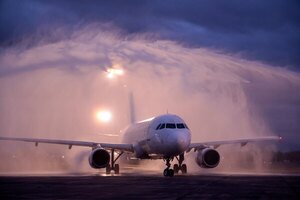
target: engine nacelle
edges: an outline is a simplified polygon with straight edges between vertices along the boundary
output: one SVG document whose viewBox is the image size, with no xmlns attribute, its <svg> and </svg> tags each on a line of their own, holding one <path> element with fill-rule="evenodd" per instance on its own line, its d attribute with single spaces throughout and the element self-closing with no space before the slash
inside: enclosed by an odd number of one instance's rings
<svg viewBox="0 0 300 200">
<path fill-rule="evenodd" d="M 206 148 L 202 150 L 199 150 L 196 159 L 196 161 L 199 166 L 203 168 L 212 168 L 216 167 L 219 163 L 220 161 L 220 157 L 219 153 L 215 150 L 211 148 Z"/>
<path fill-rule="evenodd" d="M 96 168 L 96 169 L 100 168 L 104 168 L 109 164 L 110 160 L 110 156 L 109 152 L 104 149 L 100 148 L 97 148 L 92 151 L 89 156 L 89 163 L 92 168 Z"/>
</svg>

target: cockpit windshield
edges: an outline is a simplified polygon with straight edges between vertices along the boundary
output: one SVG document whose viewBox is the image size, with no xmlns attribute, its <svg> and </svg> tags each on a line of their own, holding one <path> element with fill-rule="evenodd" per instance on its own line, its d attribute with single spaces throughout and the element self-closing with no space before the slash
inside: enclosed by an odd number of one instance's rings
<svg viewBox="0 0 300 200">
<path fill-rule="evenodd" d="M 161 123 L 163 124 L 159 124 L 156 128 L 156 130 L 160 130 L 165 128 L 170 129 L 177 129 L 175 128 L 180 129 L 189 129 L 187 125 L 183 123 L 177 123 L 179 124 L 171 123 Z"/>
<path fill-rule="evenodd" d="M 166 126 L 166 128 L 172 129 L 176 129 L 176 125 L 171 123 L 167 123 Z"/>
<path fill-rule="evenodd" d="M 176 124 L 177 128 L 180 129 L 184 129 L 185 127 L 183 123 L 178 123 L 180 124 Z"/>
</svg>

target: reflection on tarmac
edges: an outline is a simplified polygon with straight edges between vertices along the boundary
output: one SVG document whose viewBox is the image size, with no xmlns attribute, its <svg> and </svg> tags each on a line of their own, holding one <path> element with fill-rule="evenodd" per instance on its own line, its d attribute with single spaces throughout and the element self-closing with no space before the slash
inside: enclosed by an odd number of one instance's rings
<svg viewBox="0 0 300 200">
<path fill-rule="evenodd" d="M 162 177 L 163 173 L 157 170 L 147 170 L 127 168 L 123 168 L 120 174 L 106 174 L 102 169 L 98 172 L 93 171 L 93 172 L 89 171 L 83 172 L 85 171 L 79 172 L 67 172 L 63 171 L 47 172 L 10 172 L 0 173 L 0 177 L 72 177 L 89 176 L 114 177 L 118 177 L 122 176 L 126 177 L 135 176 L 145 176 Z M 300 173 L 283 173 L 275 172 L 277 173 L 267 172 L 205 172 L 195 172 L 189 173 L 184 175 L 180 173 L 174 176 L 186 177 L 195 176 L 289 176 L 300 177 Z"/>
<path fill-rule="evenodd" d="M 153 171 L 139 170 L 133 173 L 131 169 L 126 169 L 119 175 L 107 175 L 104 173 L 93 173 L 89 172 L 75 173 L 53 173 L 31 174 L 27 173 L 17 174 L 5 174 L 5 176 L 0 176 L 0 199 L 100 199 L 197 199 L 201 198 L 210 199 L 300 199 L 300 175 L 268 174 L 241 174 L 237 173 L 233 174 L 219 173 L 179 175 L 172 177 L 164 177 L 157 171 Z"/>
<path fill-rule="evenodd" d="M 152 168 L 148 167 L 147 169 L 140 165 L 123 165 L 120 171 L 120 174 L 114 174 L 113 170 L 111 174 L 106 174 L 104 169 L 94 170 L 96 169 L 91 169 L 86 171 L 82 170 L 78 171 L 67 170 L 59 171 L 34 171 L 34 174 L 32 171 L 28 172 L 0 172 L 0 177 L 8 176 L 21 177 L 49 177 L 53 176 L 57 177 L 58 176 L 67 177 L 90 176 L 115 177 L 122 176 L 128 177 L 133 176 L 148 176 L 159 177 L 163 176 L 162 169 L 158 168 Z M 190 170 L 185 176 L 180 173 L 174 176 L 181 176 L 185 177 L 196 176 L 300 176 L 300 171 L 279 170 L 273 171 L 268 170 L 256 172 L 256 171 L 245 170 L 227 171 L 196 170 L 195 170 Z"/>
</svg>

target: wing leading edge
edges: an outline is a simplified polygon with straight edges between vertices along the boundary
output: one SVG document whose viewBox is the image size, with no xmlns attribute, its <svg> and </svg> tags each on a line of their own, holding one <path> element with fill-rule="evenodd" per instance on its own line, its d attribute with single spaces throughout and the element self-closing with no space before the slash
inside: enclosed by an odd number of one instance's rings
<svg viewBox="0 0 300 200">
<path fill-rule="evenodd" d="M 83 141 L 66 140 L 46 139 L 24 138 L 8 137 L 0 137 L 0 140 L 16 141 L 29 142 L 35 143 L 36 147 L 39 143 L 57 144 L 64 145 L 68 145 L 70 150 L 72 147 L 73 146 L 78 146 L 95 148 L 96 147 L 101 147 L 105 149 L 111 149 L 118 150 L 122 151 L 133 152 L 133 145 L 131 144 L 120 144 L 106 143 L 102 143 Z"/>
<path fill-rule="evenodd" d="M 198 143 L 191 143 L 187 152 L 191 151 L 193 148 L 195 151 L 197 150 L 208 147 L 212 146 L 215 148 L 219 147 L 220 145 L 227 144 L 241 144 L 241 146 L 243 146 L 250 142 L 255 142 L 272 141 L 278 141 L 282 139 L 282 137 L 276 136 L 266 136 L 264 137 L 251 138 L 241 139 L 228 140 L 214 141 L 210 141 Z"/>
</svg>

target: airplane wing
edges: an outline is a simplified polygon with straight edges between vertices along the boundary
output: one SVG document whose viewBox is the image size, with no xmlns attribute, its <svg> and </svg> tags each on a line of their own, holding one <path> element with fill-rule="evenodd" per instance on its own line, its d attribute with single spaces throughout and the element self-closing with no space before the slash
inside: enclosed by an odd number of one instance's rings
<svg viewBox="0 0 300 200">
<path fill-rule="evenodd" d="M 36 146 L 40 143 L 58 144 L 63 145 L 68 145 L 70 150 L 73 146 L 92 147 L 91 148 L 97 147 L 101 147 L 105 149 L 111 149 L 118 150 L 122 151 L 133 152 L 133 145 L 131 144 L 122 144 L 104 143 L 90 142 L 84 141 L 64 140 L 48 139 L 44 139 L 26 138 L 6 137 L 0 137 L 0 140 L 19 141 L 36 143 L 35 144 Z"/>
<path fill-rule="evenodd" d="M 250 142 L 254 142 L 273 141 L 277 141 L 282 139 L 282 137 L 274 136 L 267 136 L 263 137 L 252 138 L 240 139 L 228 140 L 214 141 L 210 141 L 198 143 L 191 143 L 187 152 L 192 151 L 190 150 L 194 149 L 194 151 L 208 147 L 209 147 L 213 146 L 215 149 L 224 144 L 241 144 L 241 146 L 243 146 Z"/>
</svg>

